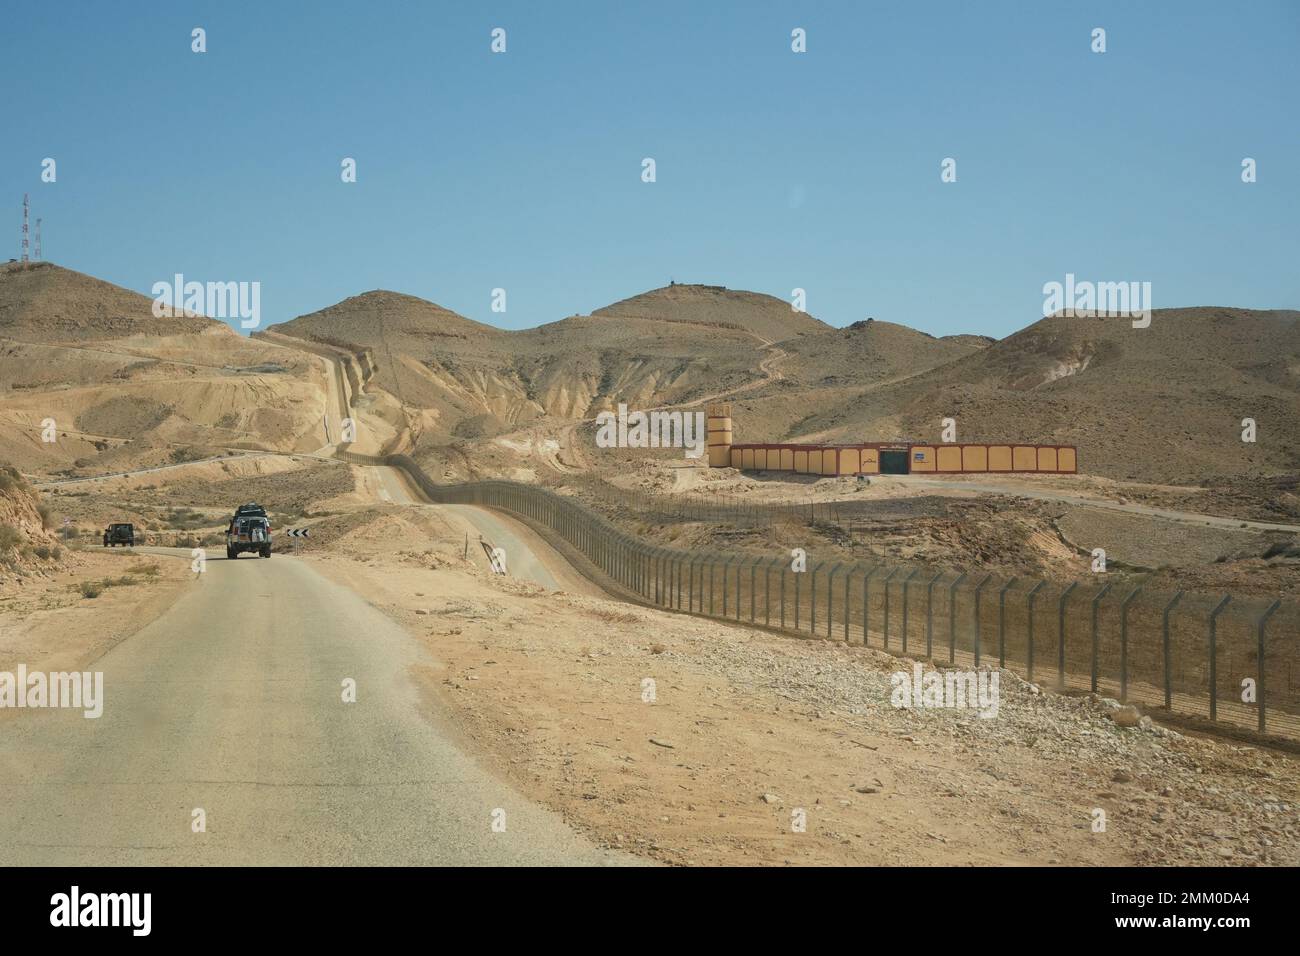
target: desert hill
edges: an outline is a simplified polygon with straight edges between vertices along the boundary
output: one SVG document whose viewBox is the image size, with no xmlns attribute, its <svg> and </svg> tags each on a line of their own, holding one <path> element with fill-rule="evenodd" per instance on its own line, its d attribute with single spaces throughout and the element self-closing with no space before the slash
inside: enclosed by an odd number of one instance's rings
<svg viewBox="0 0 1300 956">
<path fill-rule="evenodd" d="M 416 427 L 426 443 L 501 434 L 541 418 L 588 418 L 623 401 L 637 407 L 690 403 L 751 382 L 769 339 L 821 333 L 831 328 L 772 297 L 708 286 L 682 285 L 652 291 L 594 311 L 521 331 L 505 331 L 473 321 L 427 301 L 390 292 L 367 293 L 274 327 L 275 332 L 329 344 L 371 348 L 378 364 L 375 385 L 402 398 L 415 412 Z"/>
<path fill-rule="evenodd" d="M 958 418 L 958 440 L 1011 440 L 1078 444 L 1083 469 L 1110 477 L 1162 481 L 1198 480 L 1203 476 L 1286 472 L 1300 467 L 1300 312 L 1195 308 L 1154 311 L 1150 328 L 1135 330 L 1127 319 L 1048 317 L 983 349 L 903 381 L 858 389 L 847 401 L 815 411 L 790 427 L 788 437 L 876 440 L 904 437 L 934 440 L 946 415 Z M 1242 418 L 1258 422 L 1258 442 L 1241 442 Z"/>
<path fill-rule="evenodd" d="M 782 363 L 781 368 L 785 375 L 808 385 L 875 384 L 916 374 L 921 371 L 946 364 L 987 346 L 978 336 L 958 336 L 940 339 L 898 324 L 866 319 L 842 329 L 827 328 L 823 331 L 782 343 L 781 347 L 790 354 L 790 359 Z"/>
<path fill-rule="evenodd" d="M 674 284 L 634 296 L 593 311 L 593 317 L 616 319 L 641 319 L 738 330 L 750 333 L 767 342 L 780 342 L 800 336 L 826 331 L 831 327 L 805 312 L 794 312 L 789 302 L 767 295 L 706 285 Z"/>
<path fill-rule="evenodd" d="M 49 474 L 72 470 L 99 472 L 157 464 L 219 451 L 228 447 L 260 447 L 304 451 L 325 445 L 321 417 L 327 406 L 328 365 L 310 355 L 243 337 L 225 323 L 201 316 L 154 317 L 151 298 L 47 262 L 0 265 L 0 456 L 23 469 Z M 55 442 L 44 441 L 45 422 L 54 423 Z"/>
<path fill-rule="evenodd" d="M 7 263 L 0 266 L 0 335 L 29 341 L 99 339 L 136 334 L 153 335 L 195 334 L 207 331 L 236 333 L 222 322 L 201 316 L 188 315 L 160 318 L 153 316 L 153 300 L 146 296 L 42 260 L 30 263 Z"/>
<path fill-rule="evenodd" d="M 943 417 L 957 417 L 959 440 L 1055 442 L 1079 445 L 1083 470 L 1106 477 L 1178 482 L 1291 473 L 1300 466 L 1300 312 L 1205 308 L 1157 311 L 1148 329 L 1133 329 L 1128 320 L 1051 316 L 997 342 L 980 335 L 930 336 L 897 323 L 871 320 L 835 329 L 773 297 L 712 286 L 672 285 L 525 331 L 505 331 L 467 318 L 423 299 L 386 291 L 367 292 L 273 328 L 281 336 L 368 350 L 377 370 L 361 409 L 390 440 L 408 426 L 417 451 L 435 450 L 464 439 L 504 436 L 539 425 L 548 436 L 623 401 L 635 408 L 695 406 L 722 396 L 734 402 L 736 440 L 850 441 L 936 439 Z M 308 452 L 327 444 L 320 419 L 334 407 L 326 360 L 276 339 L 242 337 L 222 322 L 199 317 L 154 319 L 149 298 L 51 264 L 0 266 L 0 456 L 41 474 L 125 470 L 239 447 Z M 1242 418 L 1258 422 L 1257 442 L 1241 442 Z M 41 441 L 42 422 L 55 419 L 58 441 Z"/>
</svg>

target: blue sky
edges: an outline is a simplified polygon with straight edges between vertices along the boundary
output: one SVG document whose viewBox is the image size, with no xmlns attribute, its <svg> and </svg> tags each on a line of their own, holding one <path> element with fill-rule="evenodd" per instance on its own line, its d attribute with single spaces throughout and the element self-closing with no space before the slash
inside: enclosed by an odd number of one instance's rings
<svg viewBox="0 0 1300 956">
<path fill-rule="evenodd" d="M 789 296 L 804 287 L 809 311 L 836 326 L 870 316 L 941 333 L 1009 334 L 1041 315 L 1044 282 L 1078 279 L 1152 281 L 1154 306 L 1300 307 L 1300 4 L 721 2 L 374 3 L 53 3 L 8 5 L 0 38 L 0 78 L 7 93 L 0 135 L 0 209 L 15 257 L 23 191 L 43 220 L 45 258 L 142 292 L 181 271 L 188 279 L 261 282 L 263 325 L 285 320 L 378 287 L 419 295 L 478 320 L 518 329 L 581 313 L 676 279 Z M 206 28 L 208 53 L 191 53 L 190 30 Z M 808 53 L 790 52 L 792 28 L 806 28 Z M 490 30 L 507 30 L 507 53 L 490 53 Z M 1258 161 L 1258 183 L 1241 183 L 1242 158 Z M 1107 29 L 1107 53 L 1090 52 L 1092 28 Z M 57 159 L 58 183 L 40 182 L 43 158 Z M 340 182 L 342 158 L 357 159 L 357 183 Z M 490 312 L 492 288 L 507 289 L 507 313 Z M 957 159 L 957 183 L 939 182 L 944 157 Z M 641 182 L 642 157 L 656 159 L 657 183 Z"/>
</svg>

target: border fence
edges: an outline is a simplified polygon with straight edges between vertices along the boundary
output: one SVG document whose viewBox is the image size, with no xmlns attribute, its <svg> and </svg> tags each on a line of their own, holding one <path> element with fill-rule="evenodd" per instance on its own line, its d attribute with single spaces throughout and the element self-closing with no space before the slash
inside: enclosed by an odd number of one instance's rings
<svg viewBox="0 0 1300 956">
<path fill-rule="evenodd" d="M 960 666 L 998 664 L 1055 690 L 1093 692 L 1175 714 L 1300 739 L 1300 670 L 1297 666 L 1300 605 L 1270 598 L 1149 589 L 1137 579 L 1054 582 L 965 571 L 862 561 L 808 560 L 806 571 L 793 571 L 791 555 L 728 554 L 661 546 L 629 535 L 574 498 L 532 485 L 502 480 L 486 480 L 447 485 L 434 483 L 408 455 L 374 457 L 339 451 L 345 462 L 398 467 L 434 502 L 481 505 L 511 513 L 580 554 L 622 594 L 647 605 L 803 635 L 843 641 Z M 727 521 L 717 513 L 701 515 L 697 520 Z"/>
</svg>

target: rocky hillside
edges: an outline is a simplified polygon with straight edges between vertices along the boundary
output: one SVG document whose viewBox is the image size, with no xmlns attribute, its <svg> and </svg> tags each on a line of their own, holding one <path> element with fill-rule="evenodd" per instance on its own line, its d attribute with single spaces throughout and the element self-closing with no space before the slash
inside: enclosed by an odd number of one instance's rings
<svg viewBox="0 0 1300 956">
<path fill-rule="evenodd" d="M 673 284 L 620 301 L 594 311 L 592 316 L 617 320 L 638 319 L 694 325 L 716 329 L 728 329 L 746 332 L 766 342 L 777 342 L 827 331 L 831 327 L 806 312 L 795 312 L 789 302 L 767 295 L 706 285 Z"/>
<path fill-rule="evenodd" d="M 326 444 L 321 418 L 327 407 L 328 364 L 303 352 L 245 338 L 224 322 L 196 316 L 154 317 L 149 297 L 46 262 L 0 266 L 0 455 L 26 472 L 52 474 L 69 470 L 94 473 L 160 464 L 229 447 L 260 447 L 309 452 Z M 55 441 L 44 440 L 51 422 Z"/>
<path fill-rule="evenodd" d="M 412 406 L 425 439 L 434 442 L 504 433 L 541 417 L 588 418 L 623 401 L 637 407 L 687 403 L 753 381 L 755 368 L 767 357 L 765 342 L 826 331 L 830 327 L 772 297 L 708 286 L 681 285 L 657 290 L 597 310 L 524 331 L 505 331 L 473 321 L 427 301 L 390 292 L 369 292 L 275 327 L 275 332 L 325 343 L 370 347 L 379 366 L 374 383 Z"/>
<path fill-rule="evenodd" d="M 235 335 L 224 323 L 200 316 L 188 315 L 160 318 L 153 316 L 153 300 L 143 295 L 48 262 L 0 264 L 0 336 L 36 342 L 112 338 L 130 335 L 173 335 L 225 330 Z"/>
<path fill-rule="evenodd" d="M 1149 328 L 1135 330 L 1127 319 L 1049 317 L 983 349 L 900 382 L 862 388 L 836 407 L 819 409 L 791 426 L 790 434 L 878 440 L 900 437 L 935 439 L 946 416 L 958 418 L 958 439 L 976 441 L 1010 440 L 1077 444 L 1082 469 L 1109 477 L 1161 481 L 1198 481 L 1207 476 L 1281 473 L 1300 469 L 1300 313 L 1219 308 L 1156 310 Z M 1259 429 L 1256 443 L 1242 442 L 1242 419 L 1253 418 Z"/>
<path fill-rule="evenodd" d="M 55 537 L 45 525 L 51 521 L 49 510 L 43 507 L 35 492 L 18 471 L 10 465 L 0 463 L 0 584 L 8 583 L 9 576 L 19 576 L 48 563 L 54 558 L 57 545 Z"/>
</svg>

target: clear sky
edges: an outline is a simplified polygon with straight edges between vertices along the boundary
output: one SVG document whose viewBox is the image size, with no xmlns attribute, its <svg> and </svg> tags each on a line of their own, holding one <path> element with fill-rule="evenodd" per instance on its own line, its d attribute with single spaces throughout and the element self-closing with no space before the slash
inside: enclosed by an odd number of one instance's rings
<svg viewBox="0 0 1300 956">
<path fill-rule="evenodd" d="M 179 271 L 192 280 L 261 282 L 264 326 L 378 287 L 418 295 L 479 320 L 519 329 L 590 310 L 676 279 L 765 292 L 786 299 L 801 286 L 811 313 L 837 326 L 870 316 L 938 333 L 1008 334 L 1040 317 L 1046 281 L 1152 281 L 1154 307 L 1205 305 L 1300 309 L 1300 2 L 991 3 L 745 2 L 246 2 L 168 2 L 6 3 L 0 37 L 0 205 L 10 256 L 17 256 L 22 192 L 43 220 L 45 258 L 142 292 Z M 507 313 L 490 312 L 492 288 L 507 289 Z M 191 53 L 192 28 L 207 30 L 207 53 Z M 1257 160 L 1257 183 L 1241 183 L 1242 158 Z M 342 158 L 356 158 L 357 183 L 341 182 Z M 943 158 L 956 158 L 956 183 L 939 181 Z M 492 28 L 506 29 L 506 53 L 490 52 Z M 41 183 L 43 158 L 57 160 L 57 183 Z M 657 183 L 642 183 L 642 158 L 656 159 Z M 807 30 L 807 53 L 791 52 L 793 28 Z M 1090 51 L 1093 27 L 1106 29 L 1106 53 Z"/>
</svg>

